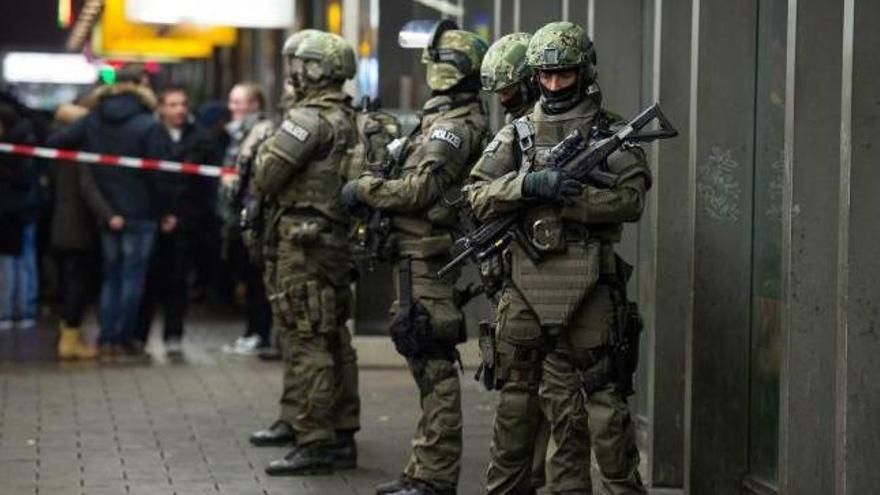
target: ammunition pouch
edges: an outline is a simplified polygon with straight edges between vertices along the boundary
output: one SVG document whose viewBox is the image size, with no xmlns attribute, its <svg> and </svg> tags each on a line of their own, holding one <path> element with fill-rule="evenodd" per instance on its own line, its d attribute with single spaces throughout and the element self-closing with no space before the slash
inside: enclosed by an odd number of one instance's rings
<svg viewBox="0 0 880 495">
<path fill-rule="evenodd" d="M 495 384 L 495 389 L 500 389 L 507 383 L 526 383 L 537 388 L 541 378 L 542 364 L 546 351 L 543 347 L 531 345 L 520 345 L 501 340 L 496 342 L 496 364 L 497 368 Z"/>
<path fill-rule="evenodd" d="M 306 338 L 316 335 L 326 335 L 334 333 L 340 325 L 336 293 L 336 289 L 329 285 L 323 284 L 317 280 L 309 280 L 293 286 L 286 290 L 272 294 L 268 298 L 274 314 L 280 319 L 285 328 L 295 329 L 301 337 Z"/>
</svg>

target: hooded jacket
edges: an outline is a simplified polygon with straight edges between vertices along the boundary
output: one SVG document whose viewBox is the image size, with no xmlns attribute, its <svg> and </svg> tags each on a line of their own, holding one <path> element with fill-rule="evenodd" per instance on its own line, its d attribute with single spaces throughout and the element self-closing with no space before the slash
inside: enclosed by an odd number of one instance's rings
<svg viewBox="0 0 880 495">
<path fill-rule="evenodd" d="M 120 83 L 99 88 L 94 95 L 95 107 L 89 114 L 69 127 L 50 137 L 49 146 L 81 150 L 98 153 L 139 157 L 147 157 L 149 152 L 149 137 L 156 122 L 151 113 L 156 105 L 156 98 L 148 88 L 130 83 Z M 85 200 L 100 222 L 105 224 L 112 215 L 120 215 L 127 219 L 152 220 L 157 218 L 162 207 L 155 186 L 156 172 L 101 165 L 92 165 L 91 174 L 81 176 L 81 190 Z"/>
</svg>

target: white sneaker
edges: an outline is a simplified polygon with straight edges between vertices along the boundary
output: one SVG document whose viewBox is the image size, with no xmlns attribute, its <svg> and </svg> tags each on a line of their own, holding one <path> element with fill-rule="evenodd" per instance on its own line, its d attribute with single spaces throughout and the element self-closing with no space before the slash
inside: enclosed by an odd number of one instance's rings
<svg viewBox="0 0 880 495">
<path fill-rule="evenodd" d="M 2 319 L 4 320 L 0 320 L 0 331 L 5 331 L 10 330 L 14 328 L 14 323 L 12 320 L 6 319 Z"/>
<path fill-rule="evenodd" d="M 261 339 L 257 334 L 249 337 L 240 337 L 236 340 L 234 345 L 224 345 L 222 349 L 224 353 L 242 355 L 255 355 L 258 353 L 258 349 L 261 343 Z"/>
</svg>

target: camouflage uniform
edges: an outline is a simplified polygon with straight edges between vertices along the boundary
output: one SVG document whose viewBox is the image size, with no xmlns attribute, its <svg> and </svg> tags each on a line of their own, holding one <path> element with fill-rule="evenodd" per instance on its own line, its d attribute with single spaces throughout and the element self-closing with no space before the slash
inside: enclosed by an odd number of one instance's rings
<svg viewBox="0 0 880 495">
<path fill-rule="evenodd" d="M 542 57 L 550 53 L 560 62 L 578 57 L 579 92 L 570 104 L 549 110 L 545 95 L 531 114 L 503 128 L 487 147 L 471 175 L 474 183 L 467 194 L 476 215 L 482 222 L 503 214 L 526 209 L 523 227 L 543 256 L 543 261 L 535 266 L 515 243 L 504 254 L 509 275 L 497 308 L 497 361 L 501 399 L 495 419 L 488 484 L 490 493 L 532 493 L 527 468 L 532 458 L 539 409 L 548 418 L 552 443 L 547 460 L 548 489 L 553 493 L 591 493 L 589 461 L 591 448 L 597 459 L 605 492 L 611 494 L 645 493 L 638 473 L 639 455 L 625 397 L 612 378 L 608 339 L 615 316 L 612 290 L 603 281 L 618 275 L 621 268 L 612 246 L 619 241 L 623 222 L 638 221 L 651 177 L 641 150 L 633 147 L 618 151 L 608 159 L 608 170 L 621 175 L 618 184 L 610 189 L 586 188 L 568 204 L 538 200 L 523 193 L 523 185 L 530 171 L 520 170 L 524 161 L 531 162 L 531 171 L 545 170 L 544 153 L 575 128 L 589 131 L 599 118 L 605 119 L 607 114 L 586 94 L 595 74 L 581 56 L 592 46 L 583 29 L 570 23 L 552 23 L 535 34 L 529 46 L 529 63 L 541 69 Z M 539 226 L 548 226 L 556 235 L 542 235 Z M 592 384 L 588 392 L 583 384 Z"/>
<path fill-rule="evenodd" d="M 459 189 L 488 138 L 486 117 L 474 86 L 472 90 L 435 96 L 425 103 L 420 127 L 410 137 L 403 152 L 403 159 L 398 178 L 385 180 L 366 174 L 355 183 L 357 200 L 373 208 L 392 214 L 392 237 L 398 259 L 411 266 L 412 298 L 430 331 L 430 350 L 423 355 L 407 360 L 419 390 L 422 412 L 412 442 L 412 454 L 404 472 L 405 479 L 426 483 L 431 489 L 425 493 L 455 493 L 459 477 L 462 446 L 462 427 L 460 385 L 456 364 L 458 353 L 454 346 L 464 340 L 464 316 L 454 300 L 456 274 L 440 279 L 434 274 L 447 262 L 458 211 L 464 200 Z M 452 29 L 442 34 L 441 45 L 455 47 L 477 62 L 471 75 L 475 82 L 476 68 L 485 50 L 472 33 Z M 427 61 L 428 85 L 436 91 L 447 91 L 463 79 L 452 65 Z M 399 312 L 399 298 L 390 311 L 393 317 Z M 399 280 L 399 264 L 395 271 L 395 280 Z"/>
<path fill-rule="evenodd" d="M 277 261 L 267 263 L 266 277 L 271 289 L 269 298 L 283 335 L 285 371 L 281 418 L 291 424 L 296 433 L 298 447 L 292 454 L 318 452 L 319 462 L 304 462 L 304 473 L 328 470 L 328 448 L 335 443 L 337 431 L 353 432 L 359 428 L 356 355 L 346 323 L 350 316 L 352 301 L 350 290 L 352 263 L 347 240 L 349 218 L 339 202 L 339 191 L 346 178 L 341 170 L 349 150 L 356 143 L 355 116 L 347 95 L 341 91 L 341 83 L 355 72 L 353 52 L 346 58 L 344 41 L 334 35 L 322 33 L 304 39 L 295 54 L 303 63 L 299 70 L 308 75 L 301 83 L 302 98 L 288 111 L 279 131 L 260 148 L 253 185 L 258 194 L 271 199 L 275 206 L 266 244 Z"/>
<path fill-rule="evenodd" d="M 538 94 L 533 72 L 527 64 L 526 53 L 531 33 L 511 33 L 500 38 L 489 47 L 481 67 L 481 81 L 484 90 L 496 93 L 505 112 L 505 120 L 508 124 L 521 117 L 532 112 Z M 534 414 L 529 415 L 535 424 L 529 423 L 522 433 L 514 433 L 513 437 L 524 445 L 535 445 L 531 466 L 504 462 L 491 462 L 487 472 L 487 486 L 490 493 L 508 486 L 525 486 L 523 482 L 530 474 L 533 488 L 538 489 L 545 484 L 545 460 L 549 438 L 549 424 L 537 404 L 537 389 L 525 383 L 511 384 L 509 388 L 525 387 L 524 393 L 532 393 Z M 500 257 L 494 257 L 483 262 L 480 267 L 483 276 L 503 278 L 503 269 Z M 495 341 L 501 340 L 495 327 Z M 501 282 L 494 282 L 491 286 L 500 286 Z M 493 444 L 490 450 L 497 451 L 497 447 Z M 493 298 L 493 303 L 497 305 L 497 298 Z M 516 461 L 526 461 L 523 457 Z"/>
</svg>

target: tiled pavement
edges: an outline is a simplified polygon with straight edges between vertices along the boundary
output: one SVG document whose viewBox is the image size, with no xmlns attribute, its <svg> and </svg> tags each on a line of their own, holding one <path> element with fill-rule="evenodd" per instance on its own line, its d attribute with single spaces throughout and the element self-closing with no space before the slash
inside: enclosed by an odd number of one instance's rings
<svg viewBox="0 0 880 495">
<path fill-rule="evenodd" d="M 120 494 L 370 494 L 375 483 L 394 477 L 405 464 L 417 403 L 413 386 L 405 370 L 372 368 L 361 371 L 364 428 L 359 435 L 360 468 L 328 476 L 301 478 L 272 478 L 262 473 L 265 463 L 287 452 L 280 448 L 251 448 L 246 439 L 251 429 L 271 423 L 277 410 L 276 397 L 280 387 L 280 364 L 220 354 L 219 347 L 237 334 L 240 324 L 231 319 L 201 314 L 188 329 L 186 362 L 165 362 L 158 347 L 150 350 L 157 357 L 147 365 L 99 365 L 91 363 L 55 364 L 50 353 L 55 334 L 47 323 L 35 330 L 16 330 L 0 333 L 0 495 L 39 494 L 87 495 Z M 480 391 L 467 372 L 463 379 L 466 447 L 459 493 L 479 493 L 488 447 L 494 396 Z"/>
</svg>

